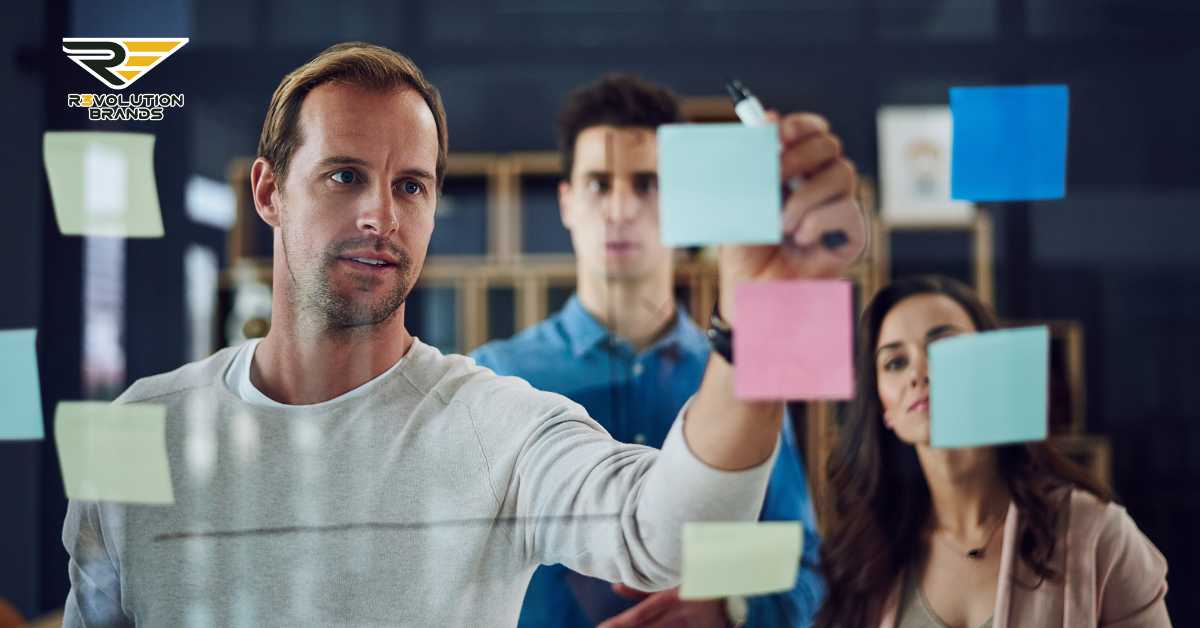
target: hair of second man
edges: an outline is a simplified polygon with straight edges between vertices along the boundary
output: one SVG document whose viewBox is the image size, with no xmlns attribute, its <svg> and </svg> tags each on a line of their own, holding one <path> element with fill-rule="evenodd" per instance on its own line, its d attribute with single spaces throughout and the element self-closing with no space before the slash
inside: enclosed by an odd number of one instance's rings
<svg viewBox="0 0 1200 628">
<path fill-rule="evenodd" d="M 558 136 L 562 162 L 562 179 L 569 181 L 572 175 L 575 147 L 578 136 L 587 129 L 599 126 L 611 126 L 619 128 L 645 128 L 653 130 L 664 124 L 676 123 L 682 121 L 678 98 L 668 89 L 630 74 L 606 74 L 594 82 L 575 88 L 566 98 L 558 118 Z"/>
</svg>

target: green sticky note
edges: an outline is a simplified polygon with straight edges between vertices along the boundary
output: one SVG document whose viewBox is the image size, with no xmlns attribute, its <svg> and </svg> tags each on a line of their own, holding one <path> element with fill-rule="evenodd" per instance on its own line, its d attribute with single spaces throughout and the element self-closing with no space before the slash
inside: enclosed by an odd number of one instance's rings
<svg viewBox="0 0 1200 628">
<path fill-rule="evenodd" d="M 773 125 L 750 127 L 739 124 L 667 124 L 658 128 L 658 172 L 660 218 L 663 243 L 669 246 L 699 246 L 724 243 L 767 244 L 779 243 L 782 237 L 780 150 L 777 126 Z"/>
<path fill-rule="evenodd" d="M 957 336 L 936 341 L 929 346 L 931 444 L 935 447 L 954 448 L 1043 440 L 1048 436 L 1049 330 L 1045 327 L 993 331 Z"/>
<path fill-rule="evenodd" d="M 57 221 L 61 234 L 71 236 L 104 236 L 134 238 L 161 238 L 164 233 L 153 165 L 154 136 L 150 134 L 114 132 L 51 132 L 43 134 L 43 156 Z"/>
<path fill-rule="evenodd" d="M 0 440 L 40 440 L 44 438 L 43 420 L 36 350 L 36 329 L 0 330 L 0 399 L 4 400 L 4 409 L 0 411 Z"/>
<path fill-rule="evenodd" d="M 681 599 L 708 599 L 740 595 L 756 595 L 788 590 L 795 585 L 803 544 L 803 531 L 799 521 L 772 521 L 768 522 L 689 522 L 684 525 L 683 536 Z"/>
<path fill-rule="evenodd" d="M 55 419 L 55 438 L 67 496 L 71 499 L 146 504 L 173 504 L 174 498 L 165 441 L 166 406 L 154 404 L 114 404 L 106 402 L 65 402 L 58 403 Z"/>
</svg>

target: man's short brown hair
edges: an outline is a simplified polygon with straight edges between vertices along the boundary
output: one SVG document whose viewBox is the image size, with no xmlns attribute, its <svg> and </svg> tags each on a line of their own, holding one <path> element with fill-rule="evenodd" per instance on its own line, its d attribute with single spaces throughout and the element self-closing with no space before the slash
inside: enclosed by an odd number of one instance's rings
<svg viewBox="0 0 1200 628">
<path fill-rule="evenodd" d="M 563 171 L 562 178 L 569 181 L 572 175 L 576 140 L 585 129 L 598 126 L 657 129 L 660 125 L 681 122 L 682 118 L 677 98 L 670 90 L 632 75 L 631 74 L 606 74 L 596 81 L 573 90 L 566 99 L 558 118 L 558 133 Z"/>
<path fill-rule="evenodd" d="M 347 42 L 331 46 L 306 63 L 285 76 L 272 96 L 259 140 L 258 155 L 271 163 L 282 186 L 292 155 L 303 140 L 298 123 L 299 112 L 304 99 L 311 90 L 324 83 L 339 82 L 381 91 L 410 87 L 421 96 L 433 114 L 438 134 L 438 151 L 436 167 L 436 181 L 440 190 L 446 165 L 448 136 L 445 111 L 438 90 L 427 81 L 420 70 L 412 60 L 387 48 L 362 42 Z"/>
</svg>

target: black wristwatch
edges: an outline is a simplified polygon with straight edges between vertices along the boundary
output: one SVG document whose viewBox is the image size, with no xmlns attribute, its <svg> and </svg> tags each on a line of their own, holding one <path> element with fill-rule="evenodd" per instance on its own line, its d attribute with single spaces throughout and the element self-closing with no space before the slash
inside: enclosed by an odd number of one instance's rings
<svg viewBox="0 0 1200 628">
<path fill-rule="evenodd" d="M 719 315 L 719 299 L 713 309 L 706 335 L 712 350 L 722 357 L 728 364 L 733 365 L 733 330 L 729 323 Z"/>
</svg>

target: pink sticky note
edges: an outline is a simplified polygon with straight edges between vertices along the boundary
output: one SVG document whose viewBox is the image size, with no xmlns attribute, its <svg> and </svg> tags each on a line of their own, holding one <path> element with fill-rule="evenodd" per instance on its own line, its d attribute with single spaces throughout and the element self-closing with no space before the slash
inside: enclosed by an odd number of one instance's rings
<svg viewBox="0 0 1200 628">
<path fill-rule="evenodd" d="M 780 400 L 850 399 L 854 393 L 853 370 L 853 312 L 851 284 L 843 280 L 824 281 L 772 281 L 747 283 L 737 287 L 735 295 L 736 311 L 734 325 L 735 390 L 739 399 Z"/>
</svg>

